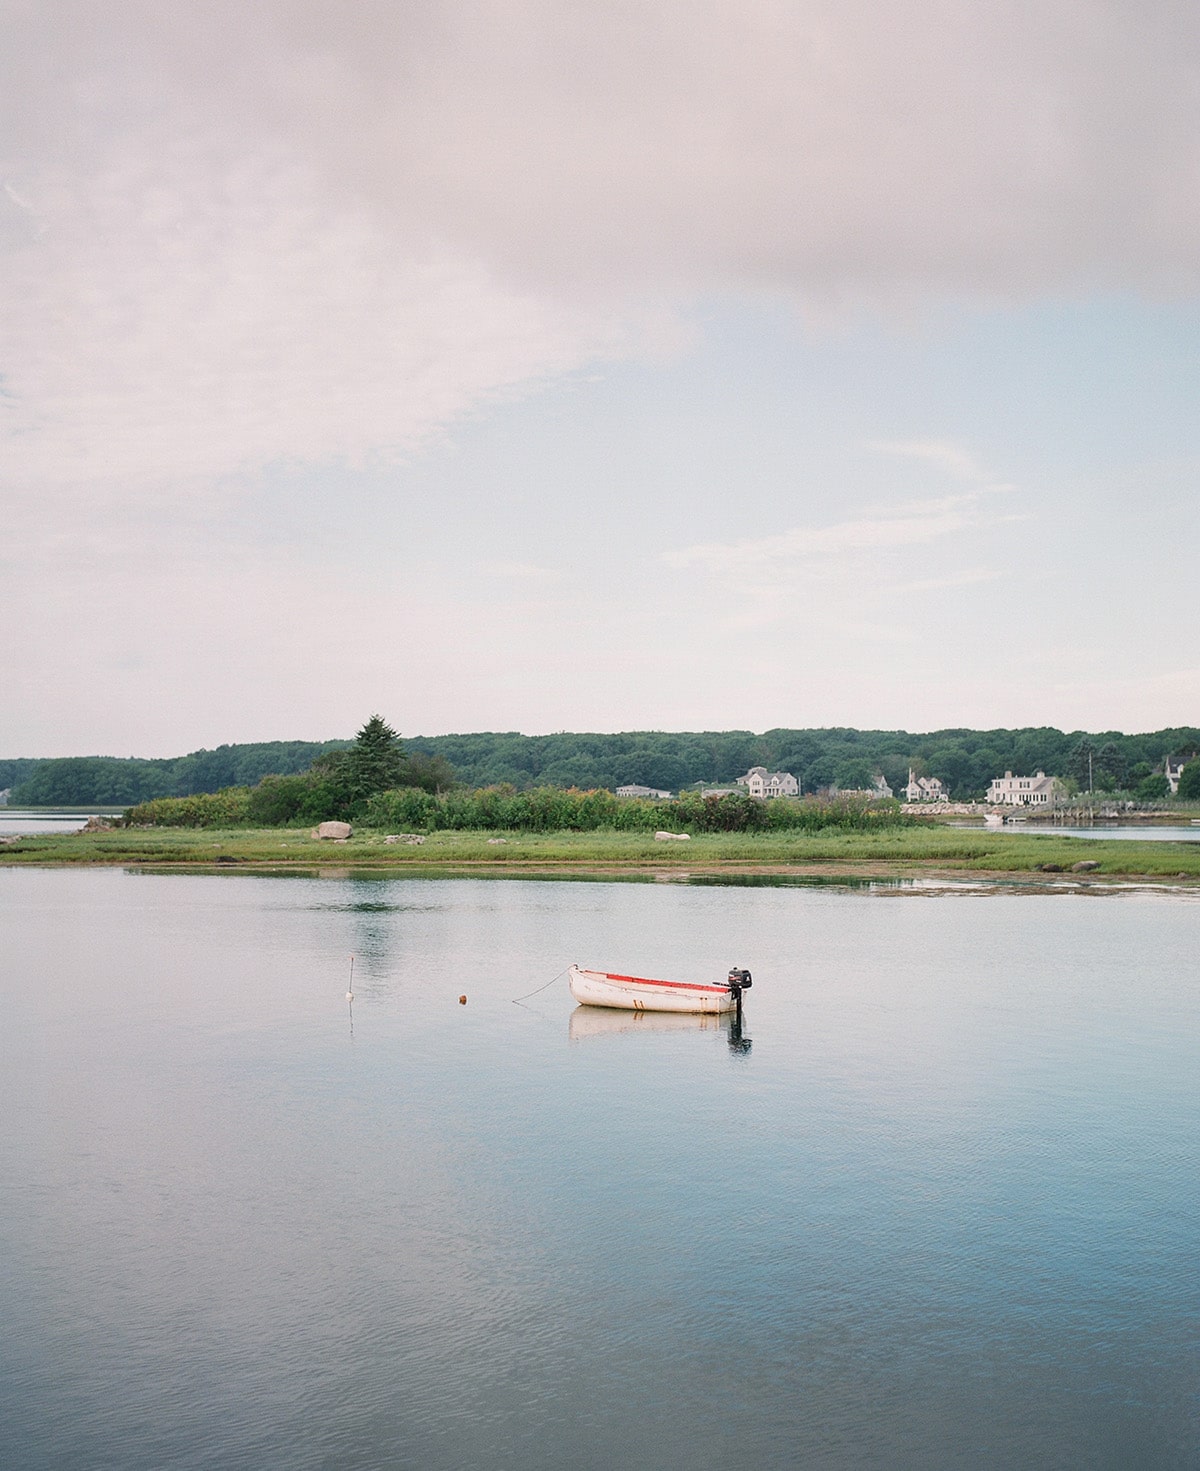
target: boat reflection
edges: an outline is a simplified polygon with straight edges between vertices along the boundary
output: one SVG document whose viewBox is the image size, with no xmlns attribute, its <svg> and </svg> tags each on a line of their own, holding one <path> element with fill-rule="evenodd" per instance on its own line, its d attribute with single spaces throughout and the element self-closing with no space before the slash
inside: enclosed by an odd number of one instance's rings
<svg viewBox="0 0 1200 1471">
<path fill-rule="evenodd" d="M 740 1017 L 733 1013 L 713 1014 L 662 1012 L 578 1005 L 570 1015 L 568 1025 L 569 1040 L 574 1043 L 602 1037 L 631 1033 L 666 1033 L 703 1032 L 725 1035 L 731 1051 L 741 1054 L 749 1053 L 752 1044 Z"/>
</svg>

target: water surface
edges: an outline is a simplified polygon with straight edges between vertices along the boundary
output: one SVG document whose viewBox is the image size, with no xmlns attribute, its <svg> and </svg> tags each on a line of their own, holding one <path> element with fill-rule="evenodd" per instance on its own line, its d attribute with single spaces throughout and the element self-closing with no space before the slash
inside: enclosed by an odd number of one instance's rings
<svg viewBox="0 0 1200 1471">
<path fill-rule="evenodd" d="M 1016 824 L 989 830 L 1027 835 L 1047 835 L 1125 841 L 1200 842 L 1200 825 L 1154 825 L 1122 824 L 1086 826 L 1050 826 L 1042 824 Z"/>
<path fill-rule="evenodd" d="M 80 831 L 86 824 L 90 814 L 70 811 L 24 810 L 16 808 L 0 807 L 0 836 L 19 835 L 66 834 Z"/>
<path fill-rule="evenodd" d="M 1156 893 L 907 896 L 801 888 L 134 874 L 0 870 L 0 1322 L 0 1464 L 13 1468 L 310 1467 L 1195 1467 L 1200 1343 L 1196 900 Z M 741 1045 L 720 1025 L 576 1012 L 559 973 L 571 962 L 680 979 L 719 978 L 735 962 L 755 972 Z M 344 997 L 355 954 L 353 1012 Z"/>
</svg>

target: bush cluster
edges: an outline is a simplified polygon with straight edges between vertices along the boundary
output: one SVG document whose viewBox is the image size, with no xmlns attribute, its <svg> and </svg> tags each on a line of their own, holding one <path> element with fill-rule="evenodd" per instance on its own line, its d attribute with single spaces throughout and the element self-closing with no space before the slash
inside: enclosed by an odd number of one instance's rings
<svg viewBox="0 0 1200 1471">
<path fill-rule="evenodd" d="M 544 787 L 519 792 L 509 785 L 435 794 L 411 788 L 380 793 L 367 802 L 361 821 L 370 828 L 387 831 L 505 830 L 539 832 L 612 830 L 649 831 L 665 828 L 695 833 L 841 829 L 848 831 L 871 830 L 907 822 L 898 804 L 839 799 L 830 801 L 778 799 L 764 803 L 741 793 L 707 797 L 692 793 L 670 802 L 618 798 L 606 790 L 585 791 Z"/>
<path fill-rule="evenodd" d="M 161 797 L 137 805 L 126 812 L 124 820 L 127 826 L 145 825 L 196 828 L 223 828 L 244 825 L 248 822 L 251 789 L 244 787 L 230 787 L 214 793 L 200 793 L 182 797 Z"/>
<path fill-rule="evenodd" d="M 267 776 L 254 787 L 231 787 L 212 794 L 196 794 L 185 797 L 164 797 L 141 803 L 128 810 L 125 816 L 126 826 L 146 825 L 201 828 L 248 827 L 275 827 L 316 823 L 341 814 L 344 803 L 333 783 L 304 774 L 289 776 Z"/>
<path fill-rule="evenodd" d="M 878 803 L 844 798 L 826 801 L 815 799 L 759 801 L 741 793 L 704 797 L 692 793 L 670 802 L 618 798 L 606 790 L 581 791 L 546 787 L 519 792 L 509 785 L 435 793 L 411 786 L 374 794 L 361 807 L 356 818 L 365 828 L 381 831 L 521 831 L 543 833 L 567 831 L 653 831 L 664 828 L 694 833 L 802 830 L 866 831 L 909 823 L 898 803 Z M 229 788 L 214 794 L 160 798 L 130 809 L 126 824 L 203 828 L 287 826 L 320 822 L 337 811 L 336 790 L 310 777 L 267 777 L 255 788 Z"/>
</svg>

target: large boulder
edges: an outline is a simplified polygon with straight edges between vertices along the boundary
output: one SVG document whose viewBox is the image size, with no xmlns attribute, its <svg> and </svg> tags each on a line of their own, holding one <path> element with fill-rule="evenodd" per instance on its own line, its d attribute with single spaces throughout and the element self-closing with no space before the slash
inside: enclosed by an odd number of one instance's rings
<svg viewBox="0 0 1200 1471">
<path fill-rule="evenodd" d="M 690 840 L 690 834 L 686 833 L 674 833 L 666 831 L 657 831 L 654 835 L 656 841 L 685 841 Z"/>
<path fill-rule="evenodd" d="M 346 840 L 352 836 L 352 827 L 348 822 L 330 820 L 320 823 L 312 832 L 312 837 L 324 840 Z"/>
</svg>

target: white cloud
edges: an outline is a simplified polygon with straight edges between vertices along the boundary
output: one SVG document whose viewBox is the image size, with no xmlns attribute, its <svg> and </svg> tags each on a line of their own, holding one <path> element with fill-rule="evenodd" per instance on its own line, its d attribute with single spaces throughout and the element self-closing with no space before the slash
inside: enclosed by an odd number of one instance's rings
<svg viewBox="0 0 1200 1471">
<path fill-rule="evenodd" d="M 816 513 L 806 491 L 757 496 L 756 520 L 648 566 L 659 530 L 626 540 L 556 461 L 625 433 L 619 419 L 529 446 L 509 477 L 480 468 L 465 489 L 424 459 L 408 475 L 321 475 L 305 467 L 340 459 L 377 472 L 470 415 L 619 358 L 680 352 L 702 302 L 792 308 L 811 324 L 879 310 L 919 337 L 926 310 L 970 302 L 988 309 L 1098 291 L 1165 297 L 1200 287 L 1200 154 L 1194 72 L 1200 9 L 1170 0 L 1002 0 L 995 5 L 916 7 L 897 0 L 600 0 L 582 7 L 551 0 L 268 0 L 163 6 L 154 0 L 0 0 L 6 42 L 0 62 L 0 435 L 6 592 L 27 626 L 8 649 L 4 688 L 43 751 L 96 748 L 99 716 L 149 731 L 141 748 L 349 728 L 388 691 L 422 691 L 432 720 L 446 726 L 711 722 L 711 669 L 750 671 L 731 685 L 741 723 L 800 719 L 807 684 L 825 680 L 824 718 L 878 721 L 886 704 L 875 644 L 889 643 L 894 715 L 939 668 L 1002 724 L 1037 716 L 1053 667 L 1017 696 L 1015 678 L 970 686 L 990 624 L 972 590 L 1022 567 L 996 506 L 1000 484 L 954 433 L 985 442 L 952 394 L 890 418 L 864 376 L 852 411 L 828 390 L 825 439 L 879 440 L 852 510 Z M 668 377 L 642 483 L 679 525 L 731 526 L 711 486 L 694 521 L 678 490 L 689 427 L 679 401 L 699 380 Z M 1136 668 L 1154 634 L 1124 633 L 1095 577 L 1121 560 L 1078 514 L 1078 541 L 1055 542 L 1074 608 L 1113 618 L 1105 649 L 1126 638 Z M 1045 422 L 1033 425 L 1022 480 L 1082 473 Z M 582 525 L 613 574 L 563 599 L 553 568 L 578 552 Z M 1061 593 L 1049 599 L 1024 583 L 1024 645 L 1061 644 Z M 748 626 L 788 635 L 759 668 L 743 663 Z M 353 549 L 312 529 L 335 525 L 334 485 L 360 529 Z M 1186 527 L 1191 447 L 1183 447 L 1167 518 Z M 1185 588 L 1185 536 L 1153 549 Z M 730 410 L 729 463 L 757 425 Z M 523 425 L 549 436 L 569 395 Z M 1195 683 L 1182 675 L 1160 702 L 1186 708 Z M 796 455 L 821 441 L 797 406 Z M 1150 607 L 1148 575 L 1116 573 Z M 858 710 L 839 703 L 852 680 L 867 694 Z M 278 460 L 301 467 L 296 476 L 254 473 Z M 899 482 L 904 504 L 865 504 Z M 388 522 L 383 496 L 415 498 Z M 1045 526 L 1066 500 L 1048 489 Z M 783 711 L 780 678 L 800 704 Z M 1161 505 L 1159 466 L 1146 487 Z"/>
<path fill-rule="evenodd" d="M 979 524 L 977 494 L 948 496 L 939 501 L 909 503 L 888 514 L 872 515 L 823 527 L 798 526 L 775 535 L 728 544 L 702 544 L 663 554 L 667 564 L 677 569 L 698 566 L 746 578 L 802 564 L 807 575 L 813 562 L 839 566 L 849 557 L 877 550 L 925 545 Z"/>
<path fill-rule="evenodd" d="M 956 444 L 944 441 L 916 440 L 912 441 L 882 441 L 874 443 L 872 447 L 879 452 L 892 456 L 925 461 L 964 481 L 979 481 L 988 478 L 973 456 Z"/>
<path fill-rule="evenodd" d="M 255 6 L 212 0 L 200 7 L 62 0 L 51 8 L 10 0 L 0 77 L 5 294 L 3 443 L 29 483 L 208 479 L 273 459 L 392 455 L 483 401 L 605 357 L 673 342 L 672 308 L 699 293 L 782 292 L 814 305 L 964 296 L 991 301 L 1096 287 L 1168 292 L 1200 285 L 1200 176 L 1192 63 L 1200 36 L 1197 8 L 1051 0 L 917 10 L 899 0 L 663 0 L 652 9 L 623 0 L 566 8 L 552 0 L 396 5 L 393 0 L 264 0 Z M 937 445 L 891 446 L 971 478 L 970 460 Z"/>
<path fill-rule="evenodd" d="M 992 514 L 986 488 L 867 512 L 862 516 L 825 526 L 796 526 L 778 534 L 726 544 L 708 543 L 667 552 L 662 560 L 679 574 L 705 574 L 706 585 L 715 579 L 730 592 L 724 605 L 724 622 L 735 629 L 762 630 L 774 625 L 821 638 L 836 634 L 838 641 L 904 643 L 922 636 L 906 616 L 912 596 L 927 593 L 951 594 L 1002 578 L 1004 571 L 993 567 L 946 567 L 946 561 L 967 555 L 977 540 L 1022 516 Z"/>
<path fill-rule="evenodd" d="M 168 187 L 159 176 L 131 177 L 121 168 L 95 176 L 70 191 L 44 184 L 36 208 L 43 239 L 9 256 L 4 421 L 29 481 L 197 481 L 283 457 L 299 461 L 337 456 L 353 460 L 412 445 L 483 398 L 573 366 L 586 354 L 619 349 L 615 330 L 600 317 L 517 294 L 495 283 L 481 264 L 442 254 L 393 253 L 367 217 L 322 209 L 315 180 L 280 159 L 227 160 L 220 200 L 191 197 L 182 179 Z M 218 170 L 200 182 L 204 194 L 216 187 Z"/>
</svg>

